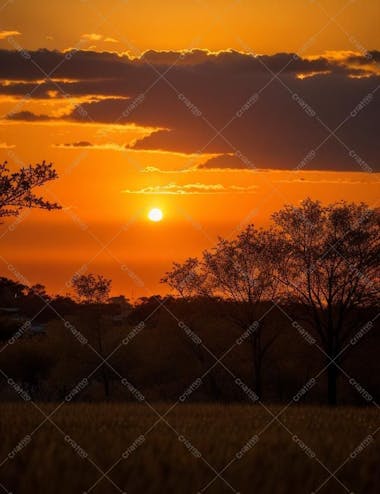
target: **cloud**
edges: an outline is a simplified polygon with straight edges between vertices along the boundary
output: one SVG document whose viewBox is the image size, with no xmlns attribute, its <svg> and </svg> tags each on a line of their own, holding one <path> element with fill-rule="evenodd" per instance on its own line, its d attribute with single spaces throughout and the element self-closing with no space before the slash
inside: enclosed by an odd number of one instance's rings
<svg viewBox="0 0 380 494">
<path fill-rule="evenodd" d="M 193 171 L 193 169 L 191 168 L 185 168 L 178 170 L 179 169 L 173 170 L 164 170 L 154 166 L 147 166 L 141 170 L 141 173 L 151 173 L 170 174 L 187 173 Z"/>
<path fill-rule="evenodd" d="M 228 169 L 226 170 L 235 169 L 255 169 L 255 165 L 242 157 L 237 153 L 232 155 L 226 154 L 213 157 L 208 160 L 204 163 L 201 164 L 196 168 L 201 169 L 214 169 L 219 170 Z"/>
<path fill-rule="evenodd" d="M 5 117 L 9 120 L 17 120 L 33 122 L 34 121 L 47 121 L 52 119 L 54 118 L 44 114 L 35 114 L 29 111 L 20 111 L 22 112 L 10 113 Z"/>
<path fill-rule="evenodd" d="M 77 142 L 61 144 L 56 145 L 56 147 L 92 147 L 92 144 L 88 141 L 77 141 Z"/>
<path fill-rule="evenodd" d="M 119 42 L 115 39 L 114 38 L 95 33 L 87 33 L 82 35 L 81 34 L 81 39 L 87 41 L 93 42 L 97 41 L 101 41 L 114 43 L 118 43 Z"/>
<path fill-rule="evenodd" d="M 89 41 L 98 41 L 104 38 L 103 37 L 103 36 L 99 34 L 93 33 L 87 33 L 89 34 L 85 34 L 81 35 L 81 39 L 83 39 Z"/>
<path fill-rule="evenodd" d="M 132 58 L 112 52 L 101 52 L 74 49 L 61 52 L 54 50 L 41 49 L 28 52 L 33 60 L 48 73 L 60 64 L 53 77 L 80 81 L 91 80 L 98 83 L 99 94 L 103 94 L 101 90 L 101 82 L 115 83 L 120 80 L 124 82 L 124 91 L 115 94 L 126 95 L 136 92 L 137 85 L 155 80 L 160 69 L 164 72 L 170 67 L 175 69 L 168 72 L 181 77 L 185 74 L 193 80 L 189 81 L 189 85 L 200 76 L 214 76 L 216 71 L 220 76 L 225 72 L 237 82 L 245 82 L 244 77 L 251 77 L 259 74 L 270 75 L 279 73 L 286 74 L 312 73 L 316 75 L 324 72 L 350 74 L 350 64 L 376 65 L 380 52 L 372 51 L 370 60 L 367 54 L 348 52 L 343 57 L 323 56 L 301 58 L 291 53 L 283 53 L 254 56 L 250 54 L 234 51 L 210 52 L 206 50 L 166 51 L 147 51 L 138 58 Z M 26 58 L 21 57 L 17 50 L 4 50 L 0 51 L 0 78 L 11 80 L 34 80 L 42 78 L 40 70 Z M 81 35 L 91 41 L 102 39 L 112 42 L 117 40 L 94 33 Z"/>
<path fill-rule="evenodd" d="M 18 36 L 22 34 L 18 31 L 12 30 L 0 30 L 0 40 L 6 39 L 11 36 Z"/>
<path fill-rule="evenodd" d="M 346 185 L 369 184 L 379 184 L 380 180 L 367 180 L 363 177 L 361 180 L 347 179 L 338 179 L 340 178 L 332 179 L 324 178 L 320 179 L 316 179 L 306 178 L 301 177 L 297 178 L 292 179 L 292 178 L 287 179 L 273 180 L 273 183 L 285 183 L 292 184 L 296 183 L 305 184 L 329 184 Z"/>
<path fill-rule="evenodd" d="M 379 52 L 373 50 L 370 55 L 351 52 L 330 52 L 323 56 L 301 58 L 289 53 L 255 56 L 234 51 L 212 53 L 206 50 L 147 52 L 135 59 L 114 53 L 89 51 L 65 52 L 38 50 L 29 54 L 47 73 L 59 66 L 54 76 L 59 82 L 44 82 L 32 95 L 36 97 L 82 97 L 82 104 L 61 118 L 79 122 L 92 121 L 107 124 L 132 124 L 157 129 L 129 145 L 131 149 L 220 155 L 199 166 L 204 169 L 298 169 L 370 171 L 380 170 L 380 143 L 377 133 L 380 122 L 380 77 L 377 73 Z M 28 85 L 42 78 L 37 66 L 13 51 L 0 50 L 0 78 L 11 82 L 0 86 L 0 94 L 22 95 Z M 39 120 L 48 118 L 41 115 L 35 117 L 29 112 L 20 112 L 11 119 Z"/>
<path fill-rule="evenodd" d="M 94 144 L 88 141 L 76 141 L 78 142 L 59 144 L 54 145 L 54 147 L 61 148 L 84 148 L 96 150 L 104 150 L 125 151 L 126 149 L 125 145 L 122 145 L 114 143 L 110 143 Z"/>
<path fill-rule="evenodd" d="M 151 186 L 135 190 L 127 189 L 122 192 L 132 194 L 141 194 L 176 195 L 199 194 L 237 193 L 252 193 L 256 191 L 257 187 L 256 185 L 248 186 L 230 185 L 226 186 L 219 184 L 205 184 L 197 182 L 199 183 L 191 183 L 182 185 L 178 185 L 175 183 L 170 183 L 165 185 Z"/>
<path fill-rule="evenodd" d="M 16 147 L 13 143 L 12 145 L 5 143 L 7 142 L 0 142 L 0 149 L 12 149 Z"/>
</svg>

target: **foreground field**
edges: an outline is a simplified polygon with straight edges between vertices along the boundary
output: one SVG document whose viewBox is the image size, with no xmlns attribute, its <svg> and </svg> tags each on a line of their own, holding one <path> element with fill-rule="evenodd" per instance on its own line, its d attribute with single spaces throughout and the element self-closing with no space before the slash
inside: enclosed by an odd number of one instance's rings
<svg viewBox="0 0 380 494">
<path fill-rule="evenodd" d="M 374 408 L 364 409 L 344 408 L 331 410 L 324 408 L 291 406 L 276 419 L 281 407 L 271 407 L 267 410 L 259 406 L 177 405 L 162 420 L 157 414 L 164 415 L 170 404 L 154 404 L 157 413 L 145 405 L 111 404 L 64 404 L 58 411 L 54 405 L 26 404 L 0 404 L 0 479 L 2 491 L 17 494 L 110 493 L 125 492 L 129 494 L 146 493 L 227 493 L 231 492 L 276 494 L 289 493 L 380 493 L 380 473 L 379 469 L 380 447 L 375 434 L 380 422 L 380 413 Z"/>
</svg>

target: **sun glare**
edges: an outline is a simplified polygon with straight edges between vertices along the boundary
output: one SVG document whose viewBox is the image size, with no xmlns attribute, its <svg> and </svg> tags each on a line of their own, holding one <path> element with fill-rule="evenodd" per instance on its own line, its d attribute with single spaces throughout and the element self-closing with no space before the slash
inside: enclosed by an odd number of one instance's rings
<svg viewBox="0 0 380 494">
<path fill-rule="evenodd" d="M 154 208 L 149 211 L 148 216 L 149 219 L 154 222 L 158 222 L 162 220 L 163 216 L 162 210 L 158 208 Z"/>
</svg>

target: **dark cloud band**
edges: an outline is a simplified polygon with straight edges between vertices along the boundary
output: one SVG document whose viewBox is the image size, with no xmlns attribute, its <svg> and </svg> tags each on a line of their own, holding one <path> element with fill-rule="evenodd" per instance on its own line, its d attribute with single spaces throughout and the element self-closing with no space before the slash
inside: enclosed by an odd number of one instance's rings
<svg viewBox="0 0 380 494">
<path fill-rule="evenodd" d="M 122 124 L 133 123 L 158 129 L 133 144 L 134 149 L 159 149 L 189 153 L 213 153 L 221 155 L 203 164 L 203 168 L 257 168 L 379 171 L 380 144 L 378 138 L 380 108 L 378 89 L 380 85 L 379 52 L 334 57 L 302 58 L 286 53 L 258 56 L 231 51 L 214 54 L 199 50 L 188 52 L 146 52 L 142 58 L 134 59 L 116 54 L 84 51 L 62 53 L 44 50 L 23 54 L 13 51 L 0 50 L 0 80 L 7 81 L 0 85 L 0 94 L 13 95 L 21 98 L 24 90 L 30 97 L 59 98 L 94 96 L 92 101 L 85 101 L 62 118 L 79 122 L 88 120 L 108 124 Z M 49 119 L 48 115 L 35 115 L 26 109 L 9 115 L 12 120 L 41 121 Z M 52 72 L 52 79 L 36 85 L 46 73 Z"/>
</svg>

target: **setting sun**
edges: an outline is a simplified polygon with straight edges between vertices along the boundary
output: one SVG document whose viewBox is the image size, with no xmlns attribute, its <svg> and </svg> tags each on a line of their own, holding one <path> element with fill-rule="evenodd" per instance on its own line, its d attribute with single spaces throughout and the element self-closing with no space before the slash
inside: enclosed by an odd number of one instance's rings
<svg viewBox="0 0 380 494">
<path fill-rule="evenodd" d="M 56 493 L 181 493 L 342 494 L 380 494 L 380 475 L 375 473 L 380 451 L 380 153 L 380 0 L 182 0 L 48 0 L 0 0 L 0 494 Z M 61 475 L 63 464 L 71 475 Z"/>
<path fill-rule="evenodd" d="M 158 208 L 154 208 L 149 211 L 148 216 L 149 219 L 154 222 L 159 222 L 162 220 L 163 216 L 162 210 Z"/>
</svg>

